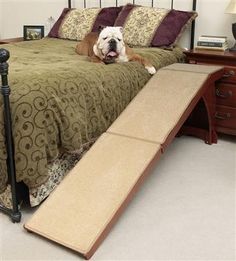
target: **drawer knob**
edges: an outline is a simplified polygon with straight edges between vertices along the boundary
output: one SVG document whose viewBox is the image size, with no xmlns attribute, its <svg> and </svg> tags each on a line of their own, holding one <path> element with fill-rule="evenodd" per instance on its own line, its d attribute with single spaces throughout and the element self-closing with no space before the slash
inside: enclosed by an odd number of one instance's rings
<svg viewBox="0 0 236 261">
<path fill-rule="evenodd" d="M 231 114 L 229 113 L 222 113 L 217 112 L 216 111 L 215 116 L 216 119 L 225 120 L 231 118 Z"/>
<path fill-rule="evenodd" d="M 226 92 L 225 93 L 221 93 L 219 88 L 217 88 L 216 91 L 216 96 L 221 98 L 226 99 L 232 97 L 232 92 L 233 91 L 229 90 Z"/>
<path fill-rule="evenodd" d="M 234 70 L 230 70 L 226 72 L 226 73 L 222 76 L 226 78 L 229 77 L 234 76 L 235 75 L 235 71 Z"/>
</svg>

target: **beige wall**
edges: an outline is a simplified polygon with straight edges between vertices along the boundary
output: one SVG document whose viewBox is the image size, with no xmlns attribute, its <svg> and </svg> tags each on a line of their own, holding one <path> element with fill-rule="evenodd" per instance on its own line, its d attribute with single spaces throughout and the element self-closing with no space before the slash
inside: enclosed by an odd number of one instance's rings
<svg viewBox="0 0 236 261">
<path fill-rule="evenodd" d="M 0 39 L 23 36 L 23 24 L 40 25 L 47 25 L 47 19 L 51 16 L 56 19 L 59 15 L 63 7 L 67 6 L 67 0 L 0 0 Z M 200 34 L 220 35 L 224 35 L 228 36 L 231 44 L 234 42 L 231 32 L 231 24 L 233 20 L 233 16 L 228 14 L 224 14 L 225 8 L 229 1 L 230 0 L 198 0 L 197 10 L 199 14 L 196 25 L 196 40 Z M 177 9 L 191 10 L 191 0 L 175 0 L 176 3 L 174 7 Z M 156 0 L 161 7 L 168 7 L 170 0 Z M 77 7 L 81 7 L 84 0 L 72 0 L 73 5 Z M 103 0 L 104 6 L 110 6 L 115 4 L 115 0 Z M 89 6 L 94 6 L 100 1 L 94 0 L 87 0 Z M 140 1 L 142 0 L 136 0 L 136 3 L 145 4 L 150 4 L 151 0 Z M 186 35 L 182 46 L 188 46 L 188 40 Z M 123 4 L 133 1 L 120 0 L 118 4 Z M 46 27 L 46 33 L 48 28 Z"/>
<path fill-rule="evenodd" d="M 2 11 L 2 1 L 0 0 L 0 38 L 1 40 L 2 29 L 3 31 L 2 26 L 3 26 L 2 17 L 3 12 Z"/>
<path fill-rule="evenodd" d="M 47 18 L 52 16 L 57 18 L 64 6 L 66 6 L 67 0 L 0 0 L 2 7 L 0 15 L 2 24 L 0 34 L 0 38 L 4 38 L 19 37 L 23 35 L 23 25 L 43 25 L 47 22 Z"/>
<path fill-rule="evenodd" d="M 198 0 L 198 6 L 197 10 L 199 14 L 199 17 L 197 18 L 196 29 L 196 34 L 197 38 L 198 36 L 203 34 L 212 35 L 226 35 L 229 39 L 230 44 L 234 44 L 234 39 L 232 33 L 232 23 L 235 19 L 236 22 L 236 15 L 234 16 L 230 14 L 224 14 L 226 7 L 230 1 L 231 0 Z"/>
</svg>

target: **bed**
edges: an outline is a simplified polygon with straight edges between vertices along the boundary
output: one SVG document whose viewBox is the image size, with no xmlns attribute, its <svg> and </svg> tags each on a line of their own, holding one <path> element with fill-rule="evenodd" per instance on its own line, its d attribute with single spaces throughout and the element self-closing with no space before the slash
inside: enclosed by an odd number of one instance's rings
<svg viewBox="0 0 236 261">
<path fill-rule="evenodd" d="M 35 206 L 44 200 L 95 141 L 111 124 L 119 115 L 136 94 L 138 93 L 151 77 L 142 65 L 134 62 L 106 65 L 91 63 L 86 56 L 78 56 L 75 52 L 76 39 L 60 39 L 56 37 L 45 37 L 44 39 L 35 41 L 27 41 L 3 46 L 12 54 L 9 63 L 9 86 L 11 87 L 10 104 L 8 104 L 9 91 L 2 92 L 3 96 L 0 100 L 1 113 L 0 118 L 0 209 L 11 216 L 13 222 L 19 222 L 21 217 L 19 209 L 20 195 L 19 191 L 26 190 L 31 206 Z M 183 49 L 173 44 L 171 48 L 155 47 L 148 48 L 145 46 L 135 47 L 135 52 L 149 59 L 156 69 L 178 62 L 184 62 Z M 1 49 L 1 62 L 2 90 L 8 87 L 6 60 L 7 52 Z M 193 10 L 197 9 L 195 0 L 193 0 Z M 10 105 L 11 113 L 7 113 L 7 105 Z M 191 45 L 193 44 L 193 26 Z M 68 8 L 72 3 L 68 1 Z M 173 0 L 171 6 L 173 10 Z"/>
</svg>

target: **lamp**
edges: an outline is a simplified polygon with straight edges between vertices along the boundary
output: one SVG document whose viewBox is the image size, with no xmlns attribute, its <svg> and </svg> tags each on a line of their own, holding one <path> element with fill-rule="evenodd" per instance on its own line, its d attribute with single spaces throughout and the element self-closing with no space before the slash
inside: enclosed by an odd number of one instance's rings
<svg viewBox="0 0 236 261">
<path fill-rule="evenodd" d="M 236 14 L 236 0 L 231 0 L 227 7 L 225 11 L 225 13 L 234 14 Z M 232 26 L 232 32 L 235 39 L 236 41 L 236 23 L 233 23 Z M 230 51 L 236 51 L 236 42 L 232 48 L 230 48 Z"/>
</svg>

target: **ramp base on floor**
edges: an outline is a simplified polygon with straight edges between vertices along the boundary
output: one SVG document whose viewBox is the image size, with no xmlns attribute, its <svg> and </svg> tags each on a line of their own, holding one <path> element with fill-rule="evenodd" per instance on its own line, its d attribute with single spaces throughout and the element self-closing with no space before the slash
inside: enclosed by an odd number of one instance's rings
<svg viewBox="0 0 236 261">
<path fill-rule="evenodd" d="M 98 140 L 49 197 L 40 207 L 29 221 L 25 224 L 25 228 L 58 243 L 74 250 L 82 254 L 85 258 L 89 258 L 97 248 L 136 191 L 144 178 L 153 162 L 159 158 L 160 154 L 160 145 L 135 139 L 104 133 Z"/>
</svg>

